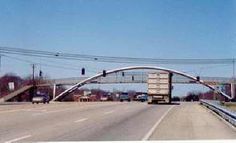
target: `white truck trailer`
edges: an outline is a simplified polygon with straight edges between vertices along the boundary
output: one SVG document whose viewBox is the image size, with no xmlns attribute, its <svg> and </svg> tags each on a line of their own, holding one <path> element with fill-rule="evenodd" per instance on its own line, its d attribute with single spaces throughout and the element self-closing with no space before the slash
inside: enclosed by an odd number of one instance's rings
<svg viewBox="0 0 236 143">
<path fill-rule="evenodd" d="M 148 76 L 148 104 L 157 103 L 170 103 L 171 101 L 171 97 L 172 79 L 172 73 L 164 72 L 156 72 L 154 73 L 149 73 Z"/>
</svg>

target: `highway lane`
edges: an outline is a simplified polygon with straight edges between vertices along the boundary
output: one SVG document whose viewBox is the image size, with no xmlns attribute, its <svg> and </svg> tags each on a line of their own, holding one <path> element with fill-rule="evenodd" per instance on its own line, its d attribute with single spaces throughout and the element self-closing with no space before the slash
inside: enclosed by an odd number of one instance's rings
<svg viewBox="0 0 236 143">
<path fill-rule="evenodd" d="M 141 140 L 147 132 L 151 129 L 153 125 L 172 105 L 167 105 L 163 106 L 157 105 L 148 105 L 145 103 L 136 103 L 138 102 L 131 103 L 109 102 L 99 103 L 78 104 L 74 103 L 63 104 L 39 105 L 36 108 L 35 105 L 24 105 L 30 108 L 28 110 L 23 107 L 24 110 L 14 111 L 16 112 L 0 113 L 0 119 L 1 123 L 0 128 L 0 142 L 9 141 L 15 141 L 15 140 L 24 142 L 27 141 L 76 141 L 121 140 Z M 35 112 L 38 108 L 39 112 Z"/>
<path fill-rule="evenodd" d="M 129 102 L 91 102 L 89 103 L 58 103 L 46 105 L 42 104 L 36 105 L 27 104 L 16 106 L 8 105 L 0 106 L 8 110 L 0 110 L 0 142 L 10 141 L 15 142 L 56 141 L 91 141 L 142 140 L 189 139 L 235 139 L 236 136 L 235 131 L 230 128 L 207 110 L 196 103 L 182 103 L 179 105 L 147 105 L 147 103 Z M 221 134 L 217 131 L 220 130 Z M 208 133 L 204 133 L 205 130 Z"/>
</svg>

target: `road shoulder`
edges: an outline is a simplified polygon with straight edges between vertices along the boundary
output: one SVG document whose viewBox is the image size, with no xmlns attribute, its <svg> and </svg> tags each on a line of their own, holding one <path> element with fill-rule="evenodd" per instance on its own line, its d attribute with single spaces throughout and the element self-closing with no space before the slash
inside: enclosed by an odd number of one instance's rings
<svg viewBox="0 0 236 143">
<path fill-rule="evenodd" d="M 224 122 L 212 114 L 207 111 L 208 110 L 199 105 L 199 103 L 181 103 L 181 105 L 176 107 L 172 110 L 169 113 L 165 118 L 158 126 L 152 135 L 149 139 L 150 140 L 190 140 L 211 139 L 235 139 L 236 133 L 233 129 L 228 127 Z"/>
</svg>

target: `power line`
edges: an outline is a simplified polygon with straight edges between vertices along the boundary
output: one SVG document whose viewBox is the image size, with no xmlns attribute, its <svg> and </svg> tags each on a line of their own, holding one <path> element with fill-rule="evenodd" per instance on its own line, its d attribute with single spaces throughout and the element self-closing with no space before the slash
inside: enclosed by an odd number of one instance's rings
<svg viewBox="0 0 236 143">
<path fill-rule="evenodd" d="M 91 55 L 73 54 L 69 53 L 53 52 L 34 50 L 24 49 L 14 48 L 4 47 L 0 47 L 0 52 L 7 54 L 14 54 L 26 56 L 40 57 L 47 58 L 48 58 L 71 60 L 89 61 L 98 62 L 119 63 L 133 63 L 152 64 L 173 64 L 171 65 L 181 64 L 185 65 L 186 64 L 232 64 L 234 61 L 234 59 L 164 59 L 144 58 L 140 58 L 126 57 L 122 57 L 102 56 Z"/>
<path fill-rule="evenodd" d="M 44 63 L 40 61 L 41 62 L 38 62 L 27 60 L 15 57 L 6 55 L 1 55 L 12 60 L 23 61 L 21 62 L 29 63 L 31 66 L 32 64 L 39 65 L 45 67 L 55 68 L 59 69 L 68 70 L 78 71 L 80 72 L 82 68 L 74 68 L 78 66 L 76 65 L 72 65 L 67 63 L 61 64 L 60 65 L 54 61 L 54 62 L 53 64 L 46 64 L 48 63 L 52 63 L 53 61 L 50 61 L 43 59 L 43 61 L 48 62 L 46 63 Z M 87 68 L 86 71 L 90 73 L 97 73 L 97 71 Z M 63 65 L 65 66 L 62 66 Z"/>
<path fill-rule="evenodd" d="M 76 70 L 77 71 L 81 69 L 79 68 L 74 68 L 66 66 L 53 65 L 49 64 L 42 63 L 36 62 L 31 61 L 22 59 L 21 58 L 11 57 L 13 56 L 1 55 L 10 59 L 13 59 L 19 61 L 25 62 L 31 64 L 40 65 L 41 64 L 43 66 L 56 68 L 68 70 Z"/>
</svg>

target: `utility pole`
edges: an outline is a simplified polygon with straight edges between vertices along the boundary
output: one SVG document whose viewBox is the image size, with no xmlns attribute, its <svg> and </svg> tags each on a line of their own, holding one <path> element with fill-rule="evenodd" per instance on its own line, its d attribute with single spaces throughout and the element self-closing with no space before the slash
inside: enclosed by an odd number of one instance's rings
<svg viewBox="0 0 236 143">
<path fill-rule="evenodd" d="M 32 75 L 33 85 L 35 85 L 35 79 L 34 75 L 35 71 L 35 64 L 33 64 L 32 67 L 32 73 L 33 71 Z"/>
<path fill-rule="evenodd" d="M 33 94 L 33 96 L 32 94 L 30 98 L 32 101 L 32 97 L 36 96 L 35 95 L 36 86 L 35 77 L 35 64 L 33 64 L 32 67 L 32 78 L 33 82 L 32 80 L 33 84 L 33 92 L 32 90 Z"/>
<path fill-rule="evenodd" d="M 1 77 L 1 64 L 2 66 L 1 61 L 2 63 L 1 57 L 1 53 L 0 56 L 0 79 Z M 1 85 L 0 87 L 0 97 L 1 95 Z"/>
<path fill-rule="evenodd" d="M 1 72 L 1 53 L 0 55 L 0 74 Z"/>
</svg>

